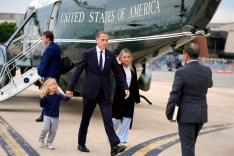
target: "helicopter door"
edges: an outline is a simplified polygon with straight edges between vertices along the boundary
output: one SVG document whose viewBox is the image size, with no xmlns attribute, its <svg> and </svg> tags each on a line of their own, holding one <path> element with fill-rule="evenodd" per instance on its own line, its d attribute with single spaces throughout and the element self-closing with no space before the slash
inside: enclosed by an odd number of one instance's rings
<svg viewBox="0 0 234 156">
<path fill-rule="evenodd" d="M 49 30 L 52 31 L 56 24 L 58 13 L 59 8 L 61 3 L 61 1 L 57 1 L 56 3 L 55 1 L 54 7 L 51 14 L 49 24 Z"/>
</svg>

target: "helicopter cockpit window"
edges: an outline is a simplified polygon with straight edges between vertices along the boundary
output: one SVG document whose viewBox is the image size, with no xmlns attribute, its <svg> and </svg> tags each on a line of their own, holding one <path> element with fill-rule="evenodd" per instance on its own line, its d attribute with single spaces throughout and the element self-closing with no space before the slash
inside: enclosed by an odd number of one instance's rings
<svg viewBox="0 0 234 156">
<path fill-rule="evenodd" d="M 4 63 L 4 55 L 2 50 L 0 48 L 0 65 L 1 67 Z"/>
<path fill-rule="evenodd" d="M 20 54 L 21 53 L 25 53 L 26 58 L 24 60 L 19 62 L 18 66 L 32 66 L 32 60 L 31 62 L 32 55 L 41 55 L 42 48 L 38 46 L 32 49 L 34 51 L 33 54 L 26 54 L 28 48 L 36 41 L 41 38 L 40 32 L 38 27 L 38 23 L 37 25 L 35 24 L 39 22 L 35 22 L 36 20 L 35 16 L 31 16 L 31 17 L 28 21 L 17 33 L 13 39 L 11 43 L 8 47 L 7 51 L 10 53 L 11 57 L 14 57 Z"/>
</svg>

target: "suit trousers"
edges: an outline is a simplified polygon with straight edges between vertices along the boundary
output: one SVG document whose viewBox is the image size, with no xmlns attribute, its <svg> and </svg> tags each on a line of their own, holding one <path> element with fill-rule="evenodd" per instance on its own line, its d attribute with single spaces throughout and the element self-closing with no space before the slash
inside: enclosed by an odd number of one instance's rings
<svg viewBox="0 0 234 156">
<path fill-rule="evenodd" d="M 203 125 L 203 123 L 179 123 L 178 125 L 179 133 L 181 144 L 182 156 L 195 156 L 195 145 L 197 138 L 198 135 Z"/>
<path fill-rule="evenodd" d="M 82 117 L 79 130 L 78 139 L 78 144 L 83 146 L 86 142 L 86 138 L 88 130 L 89 123 L 93 113 L 97 104 L 98 103 L 102 116 L 106 133 L 108 137 L 110 144 L 111 147 L 120 143 L 120 141 L 114 130 L 113 124 L 112 121 L 112 109 L 111 100 L 106 98 L 104 94 L 104 91 L 101 89 L 98 94 L 97 98 L 95 99 L 90 99 L 84 98 L 83 101 L 83 110 Z"/>
</svg>

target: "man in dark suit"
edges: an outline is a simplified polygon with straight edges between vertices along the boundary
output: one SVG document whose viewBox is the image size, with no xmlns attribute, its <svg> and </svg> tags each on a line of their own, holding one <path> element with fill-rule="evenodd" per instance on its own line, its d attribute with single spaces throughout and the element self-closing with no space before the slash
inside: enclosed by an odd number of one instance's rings
<svg viewBox="0 0 234 156">
<path fill-rule="evenodd" d="M 85 152 L 89 152 L 89 149 L 85 146 L 88 128 L 90 120 L 97 103 L 98 103 L 101 111 L 104 123 L 105 130 L 108 136 L 109 141 L 111 146 L 111 155 L 115 155 L 124 150 L 126 146 L 119 145 L 120 141 L 114 130 L 112 120 L 111 92 L 112 90 L 111 84 L 112 82 L 110 76 L 112 70 L 115 77 L 118 82 L 122 87 L 126 94 L 126 99 L 129 95 L 128 87 L 123 74 L 117 62 L 115 55 L 110 52 L 107 48 L 108 44 L 108 33 L 104 32 L 98 32 L 96 35 L 96 40 L 97 46 L 93 48 L 86 50 L 82 56 L 80 62 L 76 65 L 76 69 L 72 78 L 70 84 L 66 93 L 68 96 L 72 96 L 74 88 L 84 68 L 85 70 L 85 80 L 84 87 L 82 92 L 83 100 L 83 109 L 78 138 L 78 150 Z"/>
<path fill-rule="evenodd" d="M 40 82 L 43 83 L 46 79 L 51 78 L 53 78 L 57 80 L 58 83 L 59 81 L 60 76 L 61 60 L 61 51 L 59 47 L 56 43 L 52 42 L 54 41 L 54 36 L 52 32 L 50 31 L 45 31 L 43 34 L 43 39 L 42 37 L 43 42 L 46 46 L 46 48 L 44 52 L 42 57 L 41 62 L 38 68 L 38 75 L 42 76 L 41 77 Z M 43 120 L 43 109 L 42 112 L 39 118 L 36 119 L 37 122 L 42 122 Z"/>
<path fill-rule="evenodd" d="M 203 124 L 207 122 L 207 101 L 206 96 L 208 88 L 212 87 L 213 83 L 212 78 L 212 73 L 211 69 L 207 67 L 202 65 L 198 63 L 199 50 L 199 46 L 195 43 L 187 43 L 184 48 L 183 58 L 186 64 L 182 69 L 176 71 L 173 85 L 168 102 L 166 109 L 166 115 L 168 120 L 172 120 L 173 110 L 174 112 L 175 105 L 179 105 L 179 109 L 177 117 L 178 126 L 180 139 L 181 140 L 182 156 L 195 156 L 195 145 L 199 132 L 202 128 Z"/>
</svg>

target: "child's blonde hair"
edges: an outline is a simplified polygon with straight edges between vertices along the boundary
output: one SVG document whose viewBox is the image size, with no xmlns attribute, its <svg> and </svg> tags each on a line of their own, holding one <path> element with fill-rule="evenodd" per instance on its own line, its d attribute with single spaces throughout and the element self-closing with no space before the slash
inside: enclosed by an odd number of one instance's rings
<svg viewBox="0 0 234 156">
<path fill-rule="evenodd" d="M 49 90 L 49 86 L 48 88 L 50 82 L 54 81 L 56 84 L 57 85 L 58 85 L 57 82 L 56 80 L 52 78 L 48 78 L 44 83 L 42 89 L 47 96 L 50 92 Z M 56 92 L 58 92 L 58 86 L 56 88 Z"/>
<path fill-rule="evenodd" d="M 130 54 L 130 61 L 132 64 L 132 52 L 127 48 L 125 48 L 121 50 L 118 57 L 118 58 L 121 63 L 121 58 L 124 52 L 125 53 Z M 130 63 L 130 65 L 131 65 L 131 64 Z"/>
</svg>

